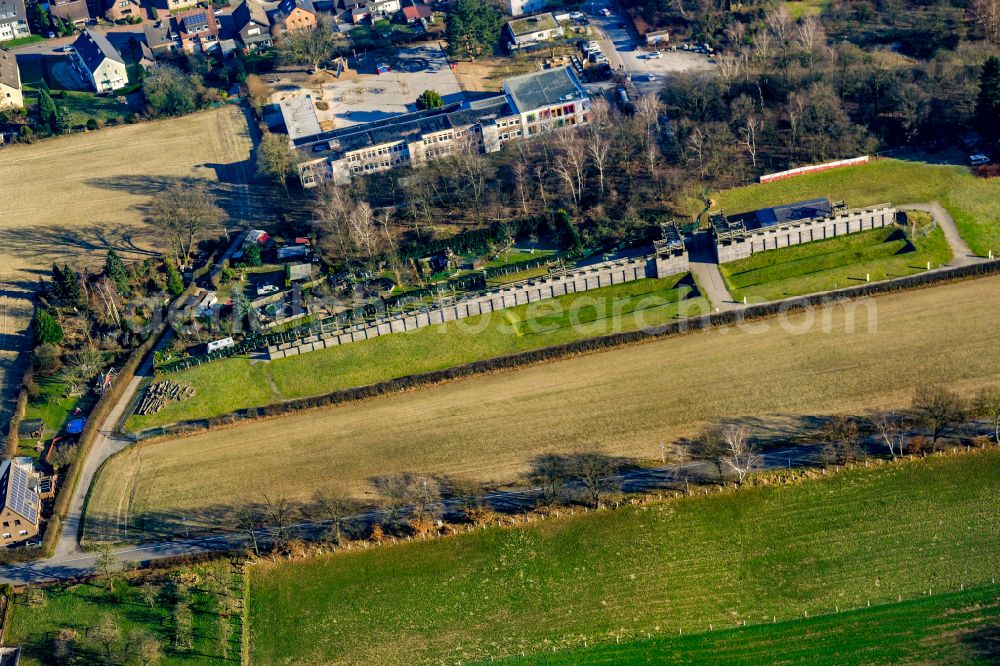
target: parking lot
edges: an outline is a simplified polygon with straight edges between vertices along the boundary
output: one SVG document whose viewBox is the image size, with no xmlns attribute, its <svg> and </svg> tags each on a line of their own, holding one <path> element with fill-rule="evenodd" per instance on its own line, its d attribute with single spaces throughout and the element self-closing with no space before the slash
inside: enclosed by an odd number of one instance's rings
<svg viewBox="0 0 1000 666">
<path fill-rule="evenodd" d="M 439 92 L 446 103 L 463 101 L 464 97 L 460 84 L 451 69 L 445 54 L 437 44 L 420 44 L 413 46 L 400 47 L 392 59 L 384 62 L 376 61 L 377 55 L 361 55 L 359 61 L 350 63 L 350 69 L 339 78 L 330 75 L 323 82 L 289 90 L 285 89 L 273 96 L 274 102 L 290 96 L 312 93 L 317 117 L 324 127 L 341 128 L 370 122 L 416 110 L 416 98 L 427 89 Z M 378 67 L 385 64 L 390 70 L 379 75 Z"/>
<path fill-rule="evenodd" d="M 592 14 L 590 5 L 585 5 L 591 25 L 603 32 L 606 37 L 598 40 L 613 69 L 627 72 L 632 75 L 632 81 L 639 92 L 643 94 L 654 92 L 660 88 L 663 76 L 675 72 L 700 71 L 711 71 L 715 65 L 704 55 L 680 50 L 674 51 L 662 50 L 660 58 L 649 58 L 648 54 L 656 49 L 638 45 L 617 7 L 594 3 Z M 607 17 L 600 15 L 600 10 L 605 6 L 612 10 L 611 16 Z"/>
</svg>

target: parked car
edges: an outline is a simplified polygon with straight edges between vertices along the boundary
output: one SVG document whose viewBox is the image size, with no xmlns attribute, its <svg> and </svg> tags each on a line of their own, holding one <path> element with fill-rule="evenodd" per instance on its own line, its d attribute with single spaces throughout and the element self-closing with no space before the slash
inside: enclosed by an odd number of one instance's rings
<svg viewBox="0 0 1000 666">
<path fill-rule="evenodd" d="M 646 55 L 647 59 L 658 59 L 662 58 L 662 52 L 658 50 L 656 51 L 650 52 L 647 56 Z"/>
<path fill-rule="evenodd" d="M 583 12 L 578 11 L 574 11 L 569 14 L 570 18 L 574 20 L 578 20 L 584 18 L 585 18 L 585 16 Z"/>
<path fill-rule="evenodd" d="M 655 73 L 650 72 L 647 76 L 647 81 L 653 82 L 658 80 L 658 78 Z"/>
<path fill-rule="evenodd" d="M 278 292 L 279 290 L 277 286 L 272 284 L 263 284 L 257 287 L 256 292 L 258 296 L 263 296 L 269 294 Z"/>
<path fill-rule="evenodd" d="M 968 161 L 971 166 L 980 166 L 985 165 L 990 163 L 992 161 L 986 155 L 982 154 L 974 154 L 969 156 Z"/>
<path fill-rule="evenodd" d="M 605 17 L 609 17 L 613 14 L 609 8 L 602 8 L 599 13 L 603 16 Z"/>
</svg>

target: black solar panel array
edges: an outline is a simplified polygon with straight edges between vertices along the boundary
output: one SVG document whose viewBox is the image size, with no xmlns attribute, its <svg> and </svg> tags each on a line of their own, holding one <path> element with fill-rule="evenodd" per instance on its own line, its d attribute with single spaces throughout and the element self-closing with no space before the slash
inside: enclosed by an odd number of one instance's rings
<svg viewBox="0 0 1000 666">
<path fill-rule="evenodd" d="M 31 522 L 37 524 L 39 511 L 39 499 L 37 495 L 29 486 L 29 479 L 28 472 L 19 465 L 8 462 L 8 472 L 5 479 L 6 503 L 11 509 Z"/>
</svg>

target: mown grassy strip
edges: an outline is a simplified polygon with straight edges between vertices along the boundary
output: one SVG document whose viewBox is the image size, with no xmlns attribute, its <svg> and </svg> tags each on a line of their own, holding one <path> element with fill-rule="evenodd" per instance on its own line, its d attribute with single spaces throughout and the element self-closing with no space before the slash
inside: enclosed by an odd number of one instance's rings
<svg viewBox="0 0 1000 666">
<path fill-rule="evenodd" d="M 961 234 L 973 251 L 984 257 L 991 250 L 1000 254 L 1000 179 L 979 179 L 965 167 L 929 164 L 924 162 L 889 159 L 880 159 L 870 164 L 811 174 L 765 184 L 758 184 L 712 194 L 717 207 L 731 214 L 822 196 L 835 200 L 845 200 L 850 207 L 858 207 L 888 202 L 898 205 L 938 200 L 954 218 Z M 701 201 L 692 201 L 688 208 L 693 215 L 704 208 Z"/>
<path fill-rule="evenodd" d="M 736 299 L 771 300 L 835 289 L 854 284 L 905 276 L 925 271 L 928 263 L 935 268 L 950 261 L 952 254 L 942 231 L 934 230 L 929 236 L 908 240 L 899 228 L 885 228 L 812 243 L 756 253 L 747 258 L 722 264 L 720 269 L 731 293 Z"/>
<path fill-rule="evenodd" d="M 601 642 L 708 630 L 812 615 L 917 596 L 928 589 L 949 590 L 987 584 L 1000 573 L 995 554 L 1000 546 L 1000 449 L 849 471 L 819 481 L 758 487 L 742 491 L 550 520 L 514 528 L 489 528 L 456 537 L 323 557 L 252 572 L 251 624 L 255 663 L 324 663 L 333 659 L 347 663 L 463 662 L 575 647 Z"/>
<path fill-rule="evenodd" d="M 667 323 L 680 318 L 708 313 L 709 307 L 704 298 L 680 298 L 691 293 L 689 285 L 680 283 L 686 274 L 659 279 L 642 280 L 541 301 L 484 315 L 345 345 L 265 364 L 251 365 L 246 358 L 228 358 L 169 375 L 171 381 L 191 383 L 198 393 L 184 402 L 171 404 L 154 415 L 129 417 L 127 428 L 134 431 L 190 419 L 210 417 L 245 408 L 267 405 L 281 400 L 300 398 L 446 368 L 503 355 L 532 350 L 614 332 Z M 596 308 L 606 316 L 578 319 L 580 308 Z M 540 317 L 550 323 L 533 329 L 531 321 Z M 540 334 L 522 335 L 517 327 L 525 327 Z M 631 316 L 638 306 L 643 316 Z M 623 313 L 619 318 L 610 317 L 615 311 Z M 558 315 L 558 327 L 550 324 Z"/>
<path fill-rule="evenodd" d="M 587 648 L 554 653 L 541 652 L 522 658 L 503 660 L 507 664 L 650 664 L 654 663 L 753 666 L 760 664 L 814 664 L 821 663 L 858 664 L 923 663 L 946 664 L 993 663 L 1000 655 L 996 648 L 996 632 L 1000 622 L 1000 587 L 990 587 L 926 596 L 911 600 L 804 619 L 696 634 L 644 639 L 624 644 L 610 642 Z"/>
</svg>

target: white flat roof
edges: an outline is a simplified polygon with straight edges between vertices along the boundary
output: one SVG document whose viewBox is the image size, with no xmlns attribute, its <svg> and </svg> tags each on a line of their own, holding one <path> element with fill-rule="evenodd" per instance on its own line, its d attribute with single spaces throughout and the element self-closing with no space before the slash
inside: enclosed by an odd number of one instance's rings
<svg viewBox="0 0 1000 666">
<path fill-rule="evenodd" d="M 299 138 L 318 134 L 322 131 L 311 94 L 307 93 L 287 96 L 279 102 L 282 116 L 290 138 L 293 141 Z"/>
</svg>

